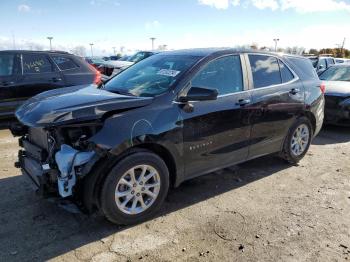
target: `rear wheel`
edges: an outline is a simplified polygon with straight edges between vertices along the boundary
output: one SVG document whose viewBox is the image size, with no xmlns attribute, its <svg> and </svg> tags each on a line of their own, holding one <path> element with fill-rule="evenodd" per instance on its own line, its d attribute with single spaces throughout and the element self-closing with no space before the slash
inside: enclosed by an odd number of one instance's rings
<svg viewBox="0 0 350 262">
<path fill-rule="evenodd" d="M 127 225 L 141 222 L 153 216 L 163 203 L 169 188 L 169 173 L 166 165 L 160 157 L 148 151 L 142 151 L 128 156 L 116 164 L 107 176 L 104 183 L 101 194 L 101 209 L 107 219 L 114 223 Z"/>
<path fill-rule="evenodd" d="M 292 164 L 296 164 L 304 157 L 308 150 L 311 143 L 312 135 L 312 128 L 309 119 L 305 117 L 301 117 L 296 121 L 290 129 L 288 134 L 285 140 L 281 154 L 282 158 L 283 158 L 287 161 Z"/>
</svg>

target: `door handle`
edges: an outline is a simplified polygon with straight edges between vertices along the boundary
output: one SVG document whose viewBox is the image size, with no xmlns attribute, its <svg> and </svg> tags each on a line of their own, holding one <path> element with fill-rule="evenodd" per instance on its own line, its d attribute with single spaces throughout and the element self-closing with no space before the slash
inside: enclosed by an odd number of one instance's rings
<svg viewBox="0 0 350 262">
<path fill-rule="evenodd" d="M 241 106 L 246 106 L 244 105 L 250 104 L 251 100 L 249 99 L 239 99 L 237 103 L 235 104 Z"/>
<path fill-rule="evenodd" d="M 59 78 L 53 77 L 55 78 L 52 78 L 53 83 L 54 82 L 58 82 L 62 80 L 63 79 Z"/>
<path fill-rule="evenodd" d="M 299 93 L 301 91 L 298 89 L 295 88 L 291 89 L 289 93 L 293 95 L 295 95 Z"/>
</svg>

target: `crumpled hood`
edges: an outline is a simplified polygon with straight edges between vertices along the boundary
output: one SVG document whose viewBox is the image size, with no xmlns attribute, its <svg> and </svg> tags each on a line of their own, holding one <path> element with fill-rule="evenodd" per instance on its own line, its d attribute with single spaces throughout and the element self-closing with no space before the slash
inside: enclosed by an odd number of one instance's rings
<svg viewBox="0 0 350 262">
<path fill-rule="evenodd" d="M 153 98 L 145 97 L 139 97 L 120 95 L 96 88 L 95 84 L 86 86 L 80 86 L 58 89 L 42 93 L 30 99 L 21 106 L 16 112 L 17 119 L 24 125 L 35 127 L 45 127 L 61 125 L 68 123 L 92 120 L 101 118 L 106 113 L 112 111 L 124 110 L 134 108 L 145 106 L 149 104 L 153 101 Z"/>
<path fill-rule="evenodd" d="M 350 82 L 342 81 L 325 81 L 326 91 L 326 95 L 344 96 L 345 97 L 350 96 Z"/>
<path fill-rule="evenodd" d="M 121 68 L 128 67 L 134 64 L 134 62 L 126 61 L 108 61 L 106 64 L 111 67 L 120 69 Z"/>
</svg>

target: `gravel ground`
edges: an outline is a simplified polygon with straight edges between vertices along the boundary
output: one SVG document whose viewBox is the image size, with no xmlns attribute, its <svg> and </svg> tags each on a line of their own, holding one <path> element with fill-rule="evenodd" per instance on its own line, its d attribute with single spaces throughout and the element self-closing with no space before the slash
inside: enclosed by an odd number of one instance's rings
<svg viewBox="0 0 350 262">
<path fill-rule="evenodd" d="M 291 166 L 272 156 L 259 159 L 186 182 L 178 188 L 171 191 L 161 213 L 157 218 L 136 226 L 128 227 L 118 227 L 109 223 L 97 215 L 90 217 L 80 214 L 72 214 L 60 208 L 54 203 L 41 199 L 32 191 L 31 184 L 13 166 L 17 153 L 17 141 L 5 130 L 0 131 L 0 211 L 0 261 L 131 261 L 341 261 L 350 260 L 350 128 L 328 127 L 315 139 L 307 155 L 298 166 Z"/>
</svg>

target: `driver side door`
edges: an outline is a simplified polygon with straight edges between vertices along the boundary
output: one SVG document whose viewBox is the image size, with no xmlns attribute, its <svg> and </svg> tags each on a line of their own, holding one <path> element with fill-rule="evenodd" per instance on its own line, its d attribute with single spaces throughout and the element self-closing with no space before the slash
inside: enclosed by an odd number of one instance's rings
<svg viewBox="0 0 350 262">
<path fill-rule="evenodd" d="M 217 100 L 205 101 L 198 101 L 188 102 L 188 106 L 192 106 L 192 111 L 185 110 L 186 106 L 179 110 L 183 119 L 183 129 L 184 151 L 185 174 L 187 178 L 193 177 L 247 160 L 251 128 L 249 121 L 249 113 L 248 106 L 250 102 L 250 93 L 245 88 L 241 59 L 240 55 L 227 55 L 213 60 L 207 63 L 191 80 L 191 86 L 213 89 L 217 89 L 218 95 Z"/>
</svg>

